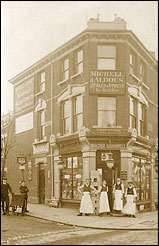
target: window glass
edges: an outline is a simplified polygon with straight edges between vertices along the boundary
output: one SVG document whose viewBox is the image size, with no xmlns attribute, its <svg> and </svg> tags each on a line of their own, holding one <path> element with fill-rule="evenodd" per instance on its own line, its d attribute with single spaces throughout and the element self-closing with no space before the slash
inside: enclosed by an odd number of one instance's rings
<svg viewBox="0 0 159 246">
<path fill-rule="evenodd" d="M 130 57 L 130 65 L 133 65 L 133 57 L 131 53 L 129 59 Z"/>
<path fill-rule="evenodd" d="M 98 100 L 98 109 L 101 110 L 115 110 L 116 108 L 116 98 L 112 97 L 99 97 Z"/>
<path fill-rule="evenodd" d="M 75 131 L 78 131 L 82 128 L 83 124 L 83 114 L 78 114 L 80 115 L 76 115 L 75 118 L 76 118 L 75 121 L 76 122 Z"/>
<path fill-rule="evenodd" d="M 41 75 L 41 83 L 45 82 L 45 72 L 42 72 Z"/>
<path fill-rule="evenodd" d="M 70 116 L 71 106 L 71 102 L 68 100 L 64 102 L 64 117 Z"/>
<path fill-rule="evenodd" d="M 64 118 L 64 134 L 70 133 L 70 118 L 66 118 L 65 120 Z"/>
<path fill-rule="evenodd" d="M 68 69 L 69 67 L 69 59 L 65 59 L 64 62 L 64 71 Z"/>
<path fill-rule="evenodd" d="M 110 46 L 106 45 L 108 46 L 98 46 L 98 57 L 103 58 L 101 57 L 108 58 L 116 58 L 116 47 L 114 46 Z"/>
<path fill-rule="evenodd" d="M 99 97 L 98 100 L 98 126 L 103 127 L 114 127 L 116 124 L 116 98 L 112 97 Z"/>
<path fill-rule="evenodd" d="M 83 61 L 83 50 L 82 50 L 78 52 L 77 55 L 77 63 L 79 63 Z"/>
<path fill-rule="evenodd" d="M 82 112 L 83 110 L 83 103 L 81 102 L 83 102 L 82 98 L 83 100 L 82 96 L 77 96 L 75 100 L 75 113 L 77 114 Z"/>
</svg>

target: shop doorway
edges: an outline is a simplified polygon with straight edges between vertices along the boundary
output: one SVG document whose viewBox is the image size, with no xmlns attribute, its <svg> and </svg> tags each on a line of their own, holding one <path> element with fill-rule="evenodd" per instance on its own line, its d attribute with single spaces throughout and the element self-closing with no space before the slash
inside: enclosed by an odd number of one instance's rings
<svg viewBox="0 0 159 246">
<path fill-rule="evenodd" d="M 41 165 L 40 163 L 39 168 L 39 203 L 41 204 L 45 204 L 45 168 L 42 163 Z"/>
</svg>

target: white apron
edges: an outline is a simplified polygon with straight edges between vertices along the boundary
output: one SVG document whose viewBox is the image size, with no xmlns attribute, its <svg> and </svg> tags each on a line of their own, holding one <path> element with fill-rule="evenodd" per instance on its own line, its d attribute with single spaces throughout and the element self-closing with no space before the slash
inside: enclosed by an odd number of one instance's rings
<svg viewBox="0 0 159 246">
<path fill-rule="evenodd" d="M 122 212 L 125 214 L 128 214 L 135 215 L 136 211 L 136 204 L 137 203 L 133 202 L 134 198 L 134 195 L 127 195 L 127 201 L 123 208 Z"/>
<path fill-rule="evenodd" d="M 90 196 L 90 192 L 83 192 L 83 193 L 80 206 L 80 213 L 88 213 L 92 214 L 94 212 L 93 208 L 93 204 L 91 199 Z"/>
<path fill-rule="evenodd" d="M 122 210 L 123 206 L 123 200 L 121 200 L 121 199 L 123 195 L 122 190 L 116 190 L 115 193 L 114 206 L 114 210 Z"/>
<path fill-rule="evenodd" d="M 99 204 L 99 213 L 110 212 L 110 209 L 108 200 L 108 196 L 106 191 L 102 191 L 100 195 Z"/>
</svg>

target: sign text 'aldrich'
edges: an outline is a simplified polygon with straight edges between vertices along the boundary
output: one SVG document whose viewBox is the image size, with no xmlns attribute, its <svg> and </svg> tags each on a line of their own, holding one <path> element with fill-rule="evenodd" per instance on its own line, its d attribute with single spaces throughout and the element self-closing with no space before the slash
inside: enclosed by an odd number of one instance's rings
<svg viewBox="0 0 159 246">
<path fill-rule="evenodd" d="M 90 93 L 93 94 L 124 94 L 125 84 L 125 73 L 124 71 L 114 70 L 92 70 L 94 71 L 90 71 Z"/>
</svg>

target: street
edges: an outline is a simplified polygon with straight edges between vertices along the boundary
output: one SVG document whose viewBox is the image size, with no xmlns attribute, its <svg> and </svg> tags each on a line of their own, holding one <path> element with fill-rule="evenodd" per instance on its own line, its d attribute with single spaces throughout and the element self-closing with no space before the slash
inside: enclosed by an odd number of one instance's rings
<svg viewBox="0 0 159 246">
<path fill-rule="evenodd" d="M 118 230 L 103 230 L 70 226 L 62 224 L 56 222 L 52 222 L 28 216 L 22 216 L 17 212 L 14 216 L 11 212 L 9 216 L 1 216 L 1 245 L 158 245 L 158 234 L 157 230 L 144 231 Z"/>
</svg>

